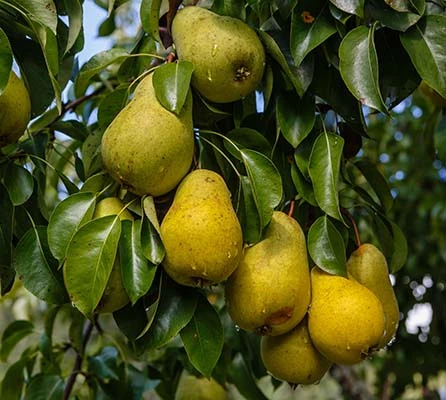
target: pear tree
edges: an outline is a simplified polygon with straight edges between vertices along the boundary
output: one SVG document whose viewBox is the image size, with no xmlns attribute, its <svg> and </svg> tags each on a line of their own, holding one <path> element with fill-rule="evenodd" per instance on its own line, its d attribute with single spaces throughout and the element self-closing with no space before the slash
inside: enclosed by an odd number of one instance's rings
<svg viewBox="0 0 446 400">
<path fill-rule="evenodd" d="M 446 2 L 438 1 L 318 0 L 93 0 L 106 14 L 98 33 L 111 39 L 111 46 L 82 63 L 78 54 L 90 44 L 84 33 L 85 7 L 91 0 L 0 0 L 0 308 L 6 316 L 0 323 L 0 399 L 7 399 L 89 399 L 190 399 L 190 385 L 198 385 L 192 397 L 260 400 L 300 396 L 338 392 L 346 398 L 366 398 L 379 391 L 385 399 L 393 385 L 388 370 L 402 359 L 399 345 L 407 339 L 403 318 L 411 301 L 399 290 L 407 263 L 412 266 L 408 230 L 414 235 L 397 196 L 412 195 L 400 189 L 381 148 L 391 148 L 394 132 L 389 131 L 403 113 L 405 128 L 420 121 L 415 112 L 407 115 L 412 99 L 422 99 L 430 113 L 418 140 L 399 146 L 392 162 L 417 167 L 399 156 L 426 150 L 439 171 L 445 170 L 446 38 Z M 432 201 L 434 228 L 446 244 L 438 224 L 446 219 L 446 206 Z M 34 304 L 32 314 L 13 312 L 19 298 Z M 399 394 L 411 380 L 410 373 L 393 388 Z M 360 378 L 371 369 L 377 378 L 372 383 Z M 125 34 L 124 26 L 132 22 L 137 35 Z"/>
</svg>

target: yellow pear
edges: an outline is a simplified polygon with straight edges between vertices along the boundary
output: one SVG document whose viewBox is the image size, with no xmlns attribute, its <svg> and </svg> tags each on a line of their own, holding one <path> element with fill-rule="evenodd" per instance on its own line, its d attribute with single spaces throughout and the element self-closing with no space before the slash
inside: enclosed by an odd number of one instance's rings
<svg viewBox="0 0 446 400">
<path fill-rule="evenodd" d="M 164 108 L 157 99 L 152 82 L 152 73 L 140 81 L 135 91 L 132 100 L 124 107 L 107 128 L 102 138 L 101 153 L 104 166 L 111 176 L 130 191 L 138 195 L 146 195 L 159 196 L 173 190 L 190 169 L 194 150 L 194 138 L 192 120 L 192 98 L 189 91 L 183 110 L 178 116 Z"/>
<path fill-rule="evenodd" d="M 14 71 L 11 71 L 7 85 L 0 97 L 0 147 L 16 142 L 23 134 L 30 120 L 31 114 L 31 103 L 28 91 L 23 82 L 15 73 Z"/>
<path fill-rule="evenodd" d="M 199 169 L 188 174 L 183 180 L 176 191 L 173 202 L 161 223 L 160 232 L 166 253 L 163 265 L 166 272 L 178 283 L 189 286 L 209 286 L 226 280 L 238 265 L 243 251 L 243 240 L 241 227 L 232 205 L 229 191 L 222 177 L 214 171 Z"/>
<path fill-rule="evenodd" d="M 94 312 L 101 313 L 108 313 L 113 312 L 125 306 L 130 300 L 123 284 L 121 272 L 121 267 L 119 259 L 119 254 L 117 254 L 112 270 L 105 289 L 100 301 Z M 133 220 L 132 214 L 126 209 L 124 209 L 124 205 L 119 198 L 113 197 L 109 197 L 100 201 L 96 206 L 93 218 L 98 218 L 110 215 L 119 215 L 121 220 Z"/>
<path fill-rule="evenodd" d="M 255 90 L 263 76 L 265 61 L 265 54 L 263 46 L 255 31 L 241 20 L 231 17 L 218 15 L 209 10 L 196 6 L 190 6 L 180 10 L 173 19 L 172 28 L 172 36 L 179 59 L 192 62 L 195 67 L 192 77 L 192 86 L 203 96 L 212 102 L 221 103 L 226 103 L 239 100 Z"/>
<path fill-rule="evenodd" d="M 189 373 L 185 370 L 182 371 L 175 394 L 175 400 L 228 400 L 228 392 L 212 377 L 209 379 L 203 376 L 195 376 Z"/>
<path fill-rule="evenodd" d="M 254 331 L 263 335 L 280 335 L 290 330 L 302 320 L 307 311 L 310 301 L 310 274 L 307 255 L 305 236 L 298 222 L 281 211 L 274 211 L 272 218 L 261 241 L 246 249 L 239 266 L 225 286 L 226 302 L 229 314 L 234 322 L 241 328 L 248 331 Z"/>
<path fill-rule="evenodd" d="M 383 308 L 380 301 L 373 292 L 355 280 L 352 276 L 344 277 L 330 274 L 315 266 L 311 272 L 311 279 L 312 299 L 309 311 L 308 327 L 313 344 L 326 358 L 335 363 L 349 365 L 358 363 L 377 350 L 384 332 L 385 320 Z"/>
<path fill-rule="evenodd" d="M 385 333 L 381 339 L 378 347 L 381 348 L 388 344 L 395 335 L 399 322 L 399 307 L 389 276 L 389 271 L 386 259 L 381 251 L 372 244 L 367 243 L 362 245 L 352 253 L 348 260 L 347 265 L 348 272 L 360 283 L 372 291 L 378 298 L 382 304 L 385 316 Z"/>
<path fill-rule="evenodd" d="M 293 384 L 313 384 L 318 382 L 323 377 L 330 367 L 333 364 L 323 356 L 314 346 L 309 335 L 306 317 L 299 324 L 290 331 L 282 335 L 276 336 L 263 336 L 261 339 L 261 357 L 265 367 L 271 375 L 277 379 Z"/>
</svg>

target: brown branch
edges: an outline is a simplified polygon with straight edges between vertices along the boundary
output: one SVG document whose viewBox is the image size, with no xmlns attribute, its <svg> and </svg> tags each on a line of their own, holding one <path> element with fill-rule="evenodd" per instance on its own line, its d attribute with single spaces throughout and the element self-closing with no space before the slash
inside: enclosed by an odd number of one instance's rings
<svg viewBox="0 0 446 400">
<path fill-rule="evenodd" d="M 97 95 L 105 89 L 105 86 L 101 86 L 95 90 L 91 93 L 83 96 L 68 103 L 64 105 L 62 111 L 61 116 L 65 114 L 66 112 L 71 111 L 75 111 L 76 107 L 78 106 L 84 102 Z"/>
</svg>

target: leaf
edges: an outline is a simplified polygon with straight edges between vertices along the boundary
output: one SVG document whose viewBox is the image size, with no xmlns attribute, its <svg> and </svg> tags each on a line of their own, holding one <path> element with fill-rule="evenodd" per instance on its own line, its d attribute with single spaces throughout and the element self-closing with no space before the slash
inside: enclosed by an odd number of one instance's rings
<svg viewBox="0 0 446 400">
<path fill-rule="evenodd" d="M 330 0 L 330 2 L 336 6 L 338 8 L 347 13 L 356 15 L 361 18 L 363 18 L 364 12 L 364 0 Z"/>
<path fill-rule="evenodd" d="M 420 20 L 416 25 L 400 35 L 401 41 L 404 47 L 408 53 L 417 71 L 423 80 L 425 80 L 429 86 L 436 90 L 441 96 L 446 98 L 446 54 L 444 50 L 444 43 L 446 43 L 446 16 L 442 15 L 427 15 Z"/>
<path fill-rule="evenodd" d="M 15 163 L 11 162 L 6 167 L 3 179 L 3 183 L 7 190 L 12 203 L 16 206 L 23 204 L 30 198 L 33 192 L 34 188 L 34 180 L 31 174 L 28 170 L 21 166 Z"/>
<path fill-rule="evenodd" d="M 155 265 L 159 265 L 165 257 L 165 249 L 159 231 L 159 223 L 157 217 L 154 201 L 152 196 L 146 196 L 143 200 L 143 211 L 142 220 L 140 228 L 140 237 L 142 252 L 145 257 L 152 263 Z"/>
<path fill-rule="evenodd" d="M 24 320 L 16 320 L 6 327 L 2 335 L 0 353 L 0 360 L 3 362 L 7 362 L 7 359 L 11 352 L 16 346 L 22 340 L 34 332 L 34 326 L 31 322 Z"/>
<path fill-rule="evenodd" d="M 91 219 L 93 215 L 96 202 L 96 198 L 94 194 L 89 192 L 80 192 L 69 196 L 57 205 L 50 217 L 48 225 L 48 241 L 50 249 L 55 258 L 62 264 L 66 256 L 67 249 L 72 239 L 79 227 Z"/>
<path fill-rule="evenodd" d="M 69 24 L 69 30 L 67 43 L 64 52 L 65 55 L 71 50 L 82 31 L 83 25 L 83 11 L 81 3 L 77 0 L 63 0 L 64 7 L 68 16 Z"/>
<path fill-rule="evenodd" d="M 218 313 L 205 297 L 200 296 L 194 315 L 188 324 L 181 330 L 180 335 L 189 358 L 193 366 L 202 374 L 209 378 L 221 354 L 223 348 L 224 340 L 223 330 Z"/>
<path fill-rule="evenodd" d="M 138 299 L 147 293 L 153 281 L 156 271 L 156 266 L 150 264 L 144 256 L 141 246 L 140 239 L 140 221 L 123 220 L 122 223 L 122 230 L 119 245 L 119 252 L 123 283 L 127 293 L 132 303 L 135 304 Z"/>
<path fill-rule="evenodd" d="M 128 52 L 121 48 L 114 48 L 100 52 L 95 55 L 84 64 L 77 75 L 74 87 L 75 87 L 75 96 L 80 97 L 84 94 L 89 85 L 90 79 L 110 65 L 121 62 L 128 57 Z"/>
<path fill-rule="evenodd" d="M 65 386 L 64 381 L 60 376 L 56 375 L 40 373 L 32 377 L 27 386 L 26 391 L 25 400 L 58 400 L 63 397 L 64 389 Z"/>
<path fill-rule="evenodd" d="M 338 220 L 343 221 L 339 208 L 338 185 L 338 180 L 343 146 L 344 142 L 343 138 L 335 134 L 323 132 L 319 135 L 315 142 L 310 156 L 308 169 L 311 180 L 313 184 L 315 198 L 319 206 L 325 213 Z"/>
<path fill-rule="evenodd" d="M 258 242 L 261 238 L 262 232 L 261 220 L 253 195 L 249 178 L 246 176 L 240 176 L 240 192 L 239 196 L 240 198 L 239 203 L 237 206 L 237 216 L 240 221 L 243 233 L 244 242 L 251 244 Z"/>
<path fill-rule="evenodd" d="M 241 149 L 240 151 L 248 176 L 252 193 L 260 218 L 260 225 L 263 229 L 270 221 L 273 211 L 279 204 L 282 198 L 283 191 L 281 177 L 279 172 L 271 160 L 262 154 L 256 151 L 248 149 Z"/>
<path fill-rule="evenodd" d="M 29 0 L 12 0 L 23 12 L 23 14 L 33 21 L 35 21 L 44 26 L 49 28 L 54 35 L 56 35 L 57 25 L 57 12 L 56 7 L 53 0 L 45 0 L 41 1 Z"/>
<path fill-rule="evenodd" d="M 118 310 L 113 313 L 113 318 L 122 333 L 133 342 L 135 340 L 144 333 L 144 330 L 147 326 L 149 322 L 146 312 L 146 307 L 145 303 L 144 298 L 141 298 L 133 305 L 130 303 Z"/>
<path fill-rule="evenodd" d="M 160 7 L 163 0 L 142 0 L 140 10 L 140 14 L 142 26 L 145 31 L 154 39 L 160 43 L 161 41 L 159 34 Z"/>
<path fill-rule="evenodd" d="M 291 53 L 296 65 L 300 65 L 308 53 L 317 47 L 331 36 L 337 32 L 336 27 L 331 21 L 328 12 L 328 2 L 320 0 L 301 0 L 293 11 L 291 24 L 290 45 Z"/>
<path fill-rule="evenodd" d="M 91 318 L 94 311 L 102 296 L 109 278 L 115 260 L 121 229 L 121 223 L 118 216 L 106 216 L 104 217 L 92 220 L 81 226 L 79 230 L 75 233 L 68 247 L 64 267 L 64 278 L 66 287 L 71 301 L 78 310 L 84 314 L 87 318 Z"/>
<path fill-rule="evenodd" d="M 10 72 L 12 68 L 13 58 L 11 46 L 8 38 L 4 31 L 0 27 L 0 96 L 6 87 L 10 76 Z"/>
<path fill-rule="evenodd" d="M 61 272 L 58 269 L 58 264 L 56 260 L 52 255 L 49 248 L 47 238 L 47 226 L 32 226 L 22 237 L 17 245 L 13 262 L 17 273 L 27 290 L 43 301 L 53 304 L 61 304 L 69 301 L 66 293 Z"/>
<path fill-rule="evenodd" d="M 339 66 L 342 78 L 350 91 L 361 103 L 384 113 L 388 113 L 382 98 L 379 87 L 378 62 L 376 50 L 374 42 L 375 23 L 371 28 L 364 26 L 360 26 L 350 31 L 343 39 L 339 48 Z"/>
<path fill-rule="evenodd" d="M 276 110 L 278 125 L 285 139 L 295 148 L 300 144 L 311 131 L 315 122 L 315 98 L 306 93 L 301 99 L 293 92 L 288 91 L 280 94 L 277 99 Z"/>
<path fill-rule="evenodd" d="M 390 258 L 389 266 L 390 272 L 395 273 L 399 271 L 402 268 L 406 261 L 408 256 L 408 246 L 407 241 L 404 234 L 400 228 L 394 222 L 390 221 L 391 226 L 392 230 L 393 240 L 393 252 Z"/>
<path fill-rule="evenodd" d="M 119 85 L 116 89 L 109 93 L 104 96 L 99 104 L 98 109 L 98 123 L 101 129 L 101 130 L 105 130 L 108 126 L 123 108 L 125 106 L 128 99 L 128 85 L 127 84 L 123 85 Z"/>
<path fill-rule="evenodd" d="M 299 196 L 300 196 L 306 201 L 313 206 L 317 206 L 313 191 L 313 188 L 310 182 L 308 182 L 294 162 L 291 167 L 291 174 L 292 180 Z"/>
<path fill-rule="evenodd" d="M 158 348 L 166 344 L 182 330 L 189 322 L 194 314 L 197 303 L 197 291 L 187 287 L 179 285 L 174 282 L 170 278 L 166 277 L 163 282 L 160 300 L 153 322 L 146 334 L 136 341 L 137 349 L 142 350 Z"/>
<path fill-rule="evenodd" d="M 402 12 L 396 11 L 389 7 L 383 7 L 382 4 L 377 4 L 373 2 L 368 2 L 366 7 L 367 13 L 371 19 L 379 21 L 381 25 L 388 27 L 397 31 L 405 32 L 405 31 L 418 22 L 421 17 L 422 13 L 421 14 L 409 12 Z"/>
<path fill-rule="evenodd" d="M 241 159 L 239 148 L 245 148 L 258 151 L 268 157 L 272 152 L 272 147 L 268 139 L 255 129 L 243 127 L 233 129 L 224 135 L 231 141 L 225 140 L 224 143 L 225 148 L 237 159 Z M 235 148 L 231 143 L 231 142 L 236 144 Z"/>
<path fill-rule="evenodd" d="M 317 266 L 329 273 L 347 277 L 345 244 L 341 234 L 327 216 L 322 216 L 315 221 L 310 228 L 308 234 L 308 248 L 310 255 Z"/>
<path fill-rule="evenodd" d="M 153 84 L 158 101 L 168 110 L 176 114 L 180 114 L 189 92 L 191 78 L 194 67 L 192 63 L 187 61 L 176 61 L 178 62 L 164 64 L 156 69 L 153 76 Z"/>
<path fill-rule="evenodd" d="M 26 363 L 25 359 L 22 358 L 17 361 L 9 366 L 5 373 L 1 383 L 2 383 L 1 387 L 0 396 L 1 399 L 10 400 L 20 400 L 23 388 L 24 382 L 24 370 Z"/>
<path fill-rule="evenodd" d="M 88 371 L 102 380 L 106 380 L 111 379 L 116 380 L 120 379 L 117 373 L 117 360 L 118 352 L 116 348 L 111 346 L 107 346 L 102 349 L 101 353 L 95 356 L 88 357 Z"/>
</svg>

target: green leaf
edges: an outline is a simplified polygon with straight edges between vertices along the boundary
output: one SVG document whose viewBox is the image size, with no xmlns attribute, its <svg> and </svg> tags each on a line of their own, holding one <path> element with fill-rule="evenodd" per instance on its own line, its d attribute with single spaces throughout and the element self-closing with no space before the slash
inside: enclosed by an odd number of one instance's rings
<svg viewBox="0 0 446 400">
<path fill-rule="evenodd" d="M 41 1 L 29 0 L 10 0 L 18 6 L 22 10 L 23 14 L 27 16 L 30 20 L 35 21 L 44 26 L 49 28 L 54 35 L 56 35 L 57 25 L 57 12 L 56 7 L 53 0 L 45 0 Z"/>
<path fill-rule="evenodd" d="M 446 54 L 444 50 L 444 43 L 446 43 L 446 16 L 442 15 L 427 15 L 420 20 L 416 25 L 400 35 L 401 41 L 404 47 L 408 53 L 417 71 L 423 80 L 427 82 L 429 86 L 436 90 L 441 96 L 446 98 Z"/>
<path fill-rule="evenodd" d="M 25 400 L 58 400 L 62 398 L 64 391 L 65 386 L 64 381 L 60 376 L 56 375 L 47 374 L 39 373 L 41 374 L 34 375 L 29 382 L 26 388 Z"/>
<path fill-rule="evenodd" d="M 64 52 L 65 55 L 72 49 L 82 31 L 83 25 L 83 11 L 81 3 L 77 0 L 63 0 L 64 7 L 68 16 L 69 24 L 69 31 L 67 43 Z"/>
<path fill-rule="evenodd" d="M 286 140 L 295 148 L 300 144 L 311 131 L 315 122 L 315 103 L 314 99 L 311 95 L 307 94 L 300 98 L 293 92 L 282 92 L 278 97 L 276 107 L 276 112 L 278 124 L 281 131 Z"/>
<path fill-rule="evenodd" d="M 363 17 L 364 13 L 364 0 L 330 0 L 331 3 L 341 10 L 350 14 L 352 14 L 356 15 L 361 18 Z"/>
<path fill-rule="evenodd" d="M 194 67 L 192 63 L 187 61 L 176 61 L 178 62 L 164 64 L 156 69 L 153 74 L 153 84 L 158 101 L 168 110 L 176 114 L 180 114 L 189 92 L 191 78 Z"/>
<path fill-rule="evenodd" d="M 160 43 L 161 41 L 159 34 L 159 29 L 160 9 L 162 0 L 142 0 L 140 10 L 140 14 L 142 26 L 145 31 L 154 39 Z"/>
<path fill-rule="evenodd" d="M 291 25 L 290 43 L 291 53 L 295 62 L 298 67 L 302 62 L 308 53 L 317 47 L 331 36 L 337 32 L 336 27 L 331 21 L 328 11 L 328 2 L 321 0 L 301 0 L 293 11 Z"/>
<path fill-rule="evenodd" d="M 116 89 L 104 96 L 99 104 L 98 109 L 98 123 L 101 129 L 101 130 L 105 130 L 108 126 L 123 108 L 126 104 L 128 99 L 128 84 L 122 84 L 124 85 L 119 85 Z"/>
<path fill-rule="evenodd" d="M 57 205 L 49 219 L 48 228 L 48 242 L 52 253 L 57 260 L 61 263 L 65 260 L 67 249 L 72 239 L 79 227 L 91 219 L 93 215 L 96 202 L 96 198 L 94 194 L 89 192 L 80 192 L 69 196 Z"/>
<path fill-rule="evenodd" d="M 150 264 L 144 256 L 141 246 L 140 239 L 140 220 L 136 221 L 124 220 L 122 223 L 122 230 L 119 245 L 120 262 L 124 287 L 133 305 L 141 297 L 147 293 L 153 281 L 156 271 L 156 266 Z"/>
<path fill-rule="evenodd" d="M 308 182 L 294 162 L 291 167 L 291 174 L 292 180 L 297 191 L 297 194 L 310 204 L 314 206 L 318 206 L 317 205 L 314 195 L 313 188 L 310 182 Z"/>
<path fill-rule="evenodd" d="M 0 360 L 3 362 L 7 362 L 7 359 L 11 352 L 16 346 L 22 340 L 34 332 L 34 326 L 31 322 L 24 320 L 17 320 L 8 325 L 4 331 L 2 335 L 0 353 Z"/>
<path fill-rule="evenodd" d="M 117 362 L 118 352 L 116 348 L 111 346 L 107 346 L 102 349 L 100 354 L 93 356 L 88 357 L 88 371 L 100 379 L 105 380 L 109 379 L 118 380 L 119 378 L 117 371 Z"/>
<path fill-rule="evenodd" d="M 0 395 L 0 399 L 11 400 L 20 400 L 23 388 L 24 382 L 24 371 L 26 363 L 26 360 L 21 358 L 17 361 L 9 366 L 2 380 Z"/>
<path fill-rule="evenodd" d="M 160 300 L 153 322 L 146 334 L 136 341 L 137 348 L 141 351 L 148 349 L 158 348 L 166 344 L 182 330 L 190 321 L 195 311 L 197 303 L 197 291 L 177 284 L 167 277 L 163 281 L 163 283 Z"/>
<path fill-rule="evenodd" d="M 241 128 L 236 128 L 226 133 L 225 136 L 231 141 L 225 140 L 224 143 L 225 148 L 237 159 L 241 159 L 239 149 L 244 148 L 248 149 L 255 150 L 267 156 L 271 155 L 272 151 L 272 147 L 268 139 L 255 129 L 240 127 Z M 231 142 L 237 145 L 235 148 L 231 143 Z"/>
<path fill-rule="evenodd" d="M 246 176 L 240 176 L 240 186 L 239 201 L 237 205 L 237 216 L 240 221 L 242 227 L 244 242 L 251 244 L 258 242 L 261 238 L 262 232 L 261 220 L 254 198 L 249 178 Z"/>
<path fill-rule="evenodd" d="M 133 341 L 143 334 L 145 329 L 148 325 L 149 321 L 146 312 L 146 307 L 145 303 L 144 298 L 141 298 L 133 305 L 130 303 L 118 310 L 113 313 L 113 318 L 122 333 L 128 338 Z"/>
<path fill-rule="evenodd" d="M 109 278 L 115 260 L 121 229 L 121 223 L 118 216 L 108 216 L 92 220 L 83 225 L 74 235 L 68 247 L 64 267 L 64 278 L 66 287 L 71 301 L 87 318 L 91 318 L 94 311 L 102 296 Z"/>
<path fill-rule="evenodd" d="M 393 240 L 393 251 L 391 257 L 390 256 L 389 268 L 392 273 L 396 273 L 402 268 L 406 261 L 408 256 L 408 246 L 407 241 L 404 234 L 400 228 L 392 221 L 390 221 L 391 226 L 392 230 Z"/>
<path fill-rule="evenodd" d="M 388 27 L 397 31 L 403 32 L 418 22 L 421 14 L 409 12 L 403 12 L 397 11 L 389 7 L 383 7 L 382 4 L 370 2 L 368 2 L 366 7 L 367 11 L 367 14 L 371 19 L 379 21 L 381 25 Z"/>
<path fill-rule="evenodd" d="M 146 196 L 143 200 L 143 211 L 142 220 L 140 228 L 140 238 L 142 253 L 149 261 L 155 265 L 160 264 L 164 258 L 165 254 L 165 249 L 159 231 L 159 223 L 157 217 L 154 201 L 152 196 Z"/>
<path fill-rule="evenodd" d="M 188 324 L 181 330 L 180 335 L 189 358 L 193 366 L 202 374 L 209 378 L 222 352 L 224 341 L 223 329 L 218 314 L 212 305 L 204 297 L 200 295 L 194 315 Z"/>
<path fill-rule="evenodd" d="M 319 206 L 325 213 L 338 220 L 343 221 L 339 208 L 338 185 L 341 158 L 344 141 L 343 138 L 335 134 L 323 132 L 319 135 L 313 146 L 309 161 L 309 174 L 313 185 L 315 198 Z"/>
<path fill-rule="evenodd" d="M 31 174 L 28 170 L 21 166 L 15 163 L 11 162 L 6 167 L 3 179 L 3 183 L 7 190 L 12 203 L 16 206 L 23 204 L 30 198 L 33 192 L 34 188 L 34 180 Z"/>
<path fill-rule="evenodd" d="M 13 58 L 11 46 L 8 38 L 4 31 L 0 27 L 0 95 L 2 94 L 8 82 L 10 74 L 12 68 Z"/>
<path fill-rule="evenodd" d="M 128 57 L 128 52 L 121 48 L 114 48 L 100 52 L 95 55 L 83 65 L 78 74 L 75 83 L 75 94 L 77 98 L 83 95 L 88 87 L 91 79 L 96 75 L 101 72 L 107 67 L 112 64 L 119 63 Z"/>
<path fill-rule="evenodd" d="M 322 216 L 315 221 L 310 228 L 308 234 L 308 248 L 310 255 L 317 266 L 329 273 L 347 277 L 345 244 L 341 234 L 327 216 Z"/>
<path fill-rule="evenodd" d="M 49 248 L 47 238 L 47 230 L 46 226 L 32 226 L 22 237 L 17 245 L 14 260 L 14 266 L 19 277 L 22 281 L 27 290 L 42 300 L 54 304 L 61 304 L 67 302 L 68 299 L 63 282 L 61 271 L 58 271 L 58 264 L 56 259 L 52 255 Z"/>
<path fill-rule="evenodd" d="M 361 103 L 384 113 L 388 113 L 380 92 L 378 70 L 378 62 L 376 50 L 374 42 L 374 35 L 376 24 L 371 27 L 360 26 L 350 31 L 343 39 L 339 48 L 340 70 L 343 80 L 351 92 Z"/>
</svg>

